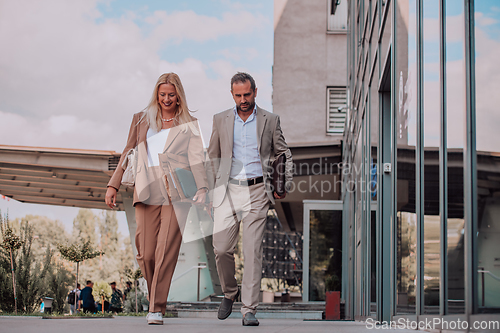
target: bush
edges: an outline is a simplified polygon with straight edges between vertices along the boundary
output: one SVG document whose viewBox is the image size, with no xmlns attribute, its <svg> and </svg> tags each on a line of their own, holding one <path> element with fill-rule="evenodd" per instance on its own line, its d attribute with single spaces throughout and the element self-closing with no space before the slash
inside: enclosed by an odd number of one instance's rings
<svg viewBox="0 0 500 333">
<path fill-rule="evenodd" d="M 135 293 L 137 289 L 135 288 L 130 291 L 127 295 L 124 306 L 124 311 L 127 312 L 136 312 L 136 304 Z M 149 302 L 144 294 L 144 293 L 139 290 L 137 294 L 137 307 L 138 312 L 142 312 L 143 310 L 142 304 L 143 305 L 148 305 L 149 307 Z"/>
<path fill-rule="evenodd" d="M 68 291 L 71 287 L 70 285 L 73 279 L 72 274 L 65 268 L 60 264 L 52 264 L 49 269 L 46 281 L 46 287 L 44 291 L 44 295 L 55 299 L 52 304 L 52 311 L 58 313 L 63 313 L 66 309 L 67 302 L 66 302 Z"/>
</svg>

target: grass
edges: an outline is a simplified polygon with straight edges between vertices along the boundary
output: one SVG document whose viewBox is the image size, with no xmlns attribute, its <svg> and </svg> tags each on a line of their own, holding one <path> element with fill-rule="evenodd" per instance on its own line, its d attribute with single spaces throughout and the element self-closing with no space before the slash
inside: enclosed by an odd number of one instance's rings
<svg viewBox="0 0 500 333">
<path fill-rule="evenodd" d="M 0 312 L 0 316 L 23 316 L 38 317 L 43 316 L 43 313 L 37 312 L 30 313 L 18 312 L 17 314 L 13 312 Z"/>
</svg>

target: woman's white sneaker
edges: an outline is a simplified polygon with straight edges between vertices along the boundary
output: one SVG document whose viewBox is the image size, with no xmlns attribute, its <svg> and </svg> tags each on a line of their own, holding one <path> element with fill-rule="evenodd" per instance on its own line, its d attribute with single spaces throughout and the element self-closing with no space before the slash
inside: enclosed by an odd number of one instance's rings
<svg viewBox="0 0 500 333">
<path fill-rule="evenodd" d="M 148 325 L 163 325 L 163 321 L 162 314 L 161 312 L 149 312 L 146 318 L 148 323 Z"/>
</svg>

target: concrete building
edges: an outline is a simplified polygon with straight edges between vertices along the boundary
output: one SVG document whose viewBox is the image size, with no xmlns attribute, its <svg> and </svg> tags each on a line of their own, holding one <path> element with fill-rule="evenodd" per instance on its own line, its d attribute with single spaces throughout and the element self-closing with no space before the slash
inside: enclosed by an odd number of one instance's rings
<svg viewBox="0 0 500 333">
<path fill-rule="evenodd" d="M 360 172 L 344 172 L 342 202 L 344 207 L 343 224 L 342 296 L 345 301 L 347 318 L 373 318 L 380 321 L 407 320 L 413 328 L 429 319 L 438 322 L 432 329 L 440 330 L 500 331 L 500 246 L 500 225 L 497 212 L 500 206 L 498 180 L 500 175 L 499 150 L 498 146 L 500 118 L 497 93 L 500 87 L 496 75 L 500 70 L 497 59 L 500 55 L 498 24 L 500 17 L 496 1 L 361 0 L 348 2 L 348 114 L 342 147 L 343 165 Z M 493 23 L 485 25 L 484 17 Z"/>
<path fill-rule="evenodd" d="M 319 146 L 339 144 L 342 138 L 345 109 L 338 111 L 338 107 L 345 107 L 347 64 L 347 3 L 343 2 L 336 8 L 335 15 L 331 14 L 332 1 L 327 0 L 315 1 L 285 0 L 275 0 L 274 58 L 273 73 L 273 112 L 281 115 L 281 126 L 287 137 L 288 144 L 293 147 L 308 146 Z"/>
<path fill-rule="evenodd" d="M 275 60 L 273 74 L 273 110 L 281 116 L 282 127 L 293 152 L 296 169 L 296 185 L 308 177 L 308 184 L 315 180 L 329 181 L 340 186 L 332 193 L 318 195 L 313 188 L 293 193 L 280 205 L 292 204 L 292 218 L 297 226 L 302 224 L 304 260 L 303 299 L 311 302 L 323 300 L 327 280 L 340 276 L 341 293 L 347 319 L 404 320 L 415 326 L 438 317 L 440 324 L 432 327 L 438 331 L 461 322 L 473 331 L 500 331 L 500 286 L 499 253 L 500 225 L 497 219 L 500 171 L 498 142 L 500 121 L 497 74 L 500 70 L 497 60 L 500 55 L 499 25 L 500 15 L 495 1 L 460 1 L 392 0 L 325 1 L 275 0 Z M 329 163 L 318 159 L 327 157 L 337 165 L 328 173 Z M 305 171 L 299 168 L 302 162 L 312 167 Z M 332 119 L 338 120 L 342 127 L 332 126 Z"/>
<path fill-rule="evenodd" d="M 286 230 L 303 235 L 302 296 L 303 301 L 325 301 L 325 282 L 327 278 L 340 279 L 341 269 L 341 234 L 342 227 L 341 178 L 339 164 L 341 160 L 341 143 L 346 116 L 347 38 L 347 3 L 343 1 L 337 6 L 337 1 L 323 0 L 318 1 L 300 0 L 275 0 L 273 90 L 273 112 L 280 115 L 282 129 L 292 152 L 295 167 L 293 188 L 286 198 L 277 202 L 275 209 Z"/>
</svg>

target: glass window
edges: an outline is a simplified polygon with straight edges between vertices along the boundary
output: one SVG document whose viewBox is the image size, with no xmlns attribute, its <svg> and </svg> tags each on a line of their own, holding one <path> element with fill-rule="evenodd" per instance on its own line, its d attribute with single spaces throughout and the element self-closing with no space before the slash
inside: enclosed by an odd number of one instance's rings
<svg viewBox="0 0 500 333">
<path fill-rule="evenodd" d="M 464 246 L 464 215 L 463 150 L 465 139 L 465 98 L 456 98 L 463 95 L 465 90 L 464 33 L 464 2 L 449 0 L 446 3 L 446 65 L 447 127 L 447 165 L 448 179 L 447 183 L 448 193 L 447 247 L 448 270 L 448 312 L 452 314 L 457 313 L 464 313 Z"/>
<path fill-rule="evenodd" d="M 325 291 L 341 291 L 342 262 L 342 211 L 324 210 L 310 210 L 310 225 L 309 280 L 309 301 L 325 301 Z"/>
<path fill-rule="evenodd" d="M 500 234 L 500 112 L 499 106 L 500 102 L 500 68 L 498 60 L 500 56 L 500 6 L 497 0 L 475 0 L 475 63 L 476 85 L 476 128 L 478 196 L 477 200 L 478 212 L 478 302 L 480 311 L 499 312 L 500 306 Z"/>
<path fill-rule="evenodd" d="M 340 32 L 345 33 L 347 30 L 347 18 L 348 0 L 328 0 L 328 31 L 333 32 Z"/>
<path fill-rule="evenodd" d="M 398 10 L 397 19 L 397 50 L 396 58 L 398 79 L 396 83 L 397 93 L 397 126 L 396 130 L 397 142 L 397 256 L 396 260 L 397 280 L 397 303 L 396 314 L 415 314 L 416 290 L 416 214 L 415 207 L 416 149 L 417 136 L 416 115 L 416 0 L 398 0 L 397 5 Z"/>
<path fill-rule="evenodd" d="M 440 259 L 440 202 L 439 187 L 440 183 L 439 170 L 439 152 L 441 129 L 440 82 L 439 9 L 439 2 L 434 0 L 427 0 L 423 1 L 424 31 L 423 41 L 424 59 L 423 69 L 424 97 L 424 122 L 423 126 L 424 142 L 424 234 L 424 313 L 433 314 L 439 314 Z"/>
</svg>

